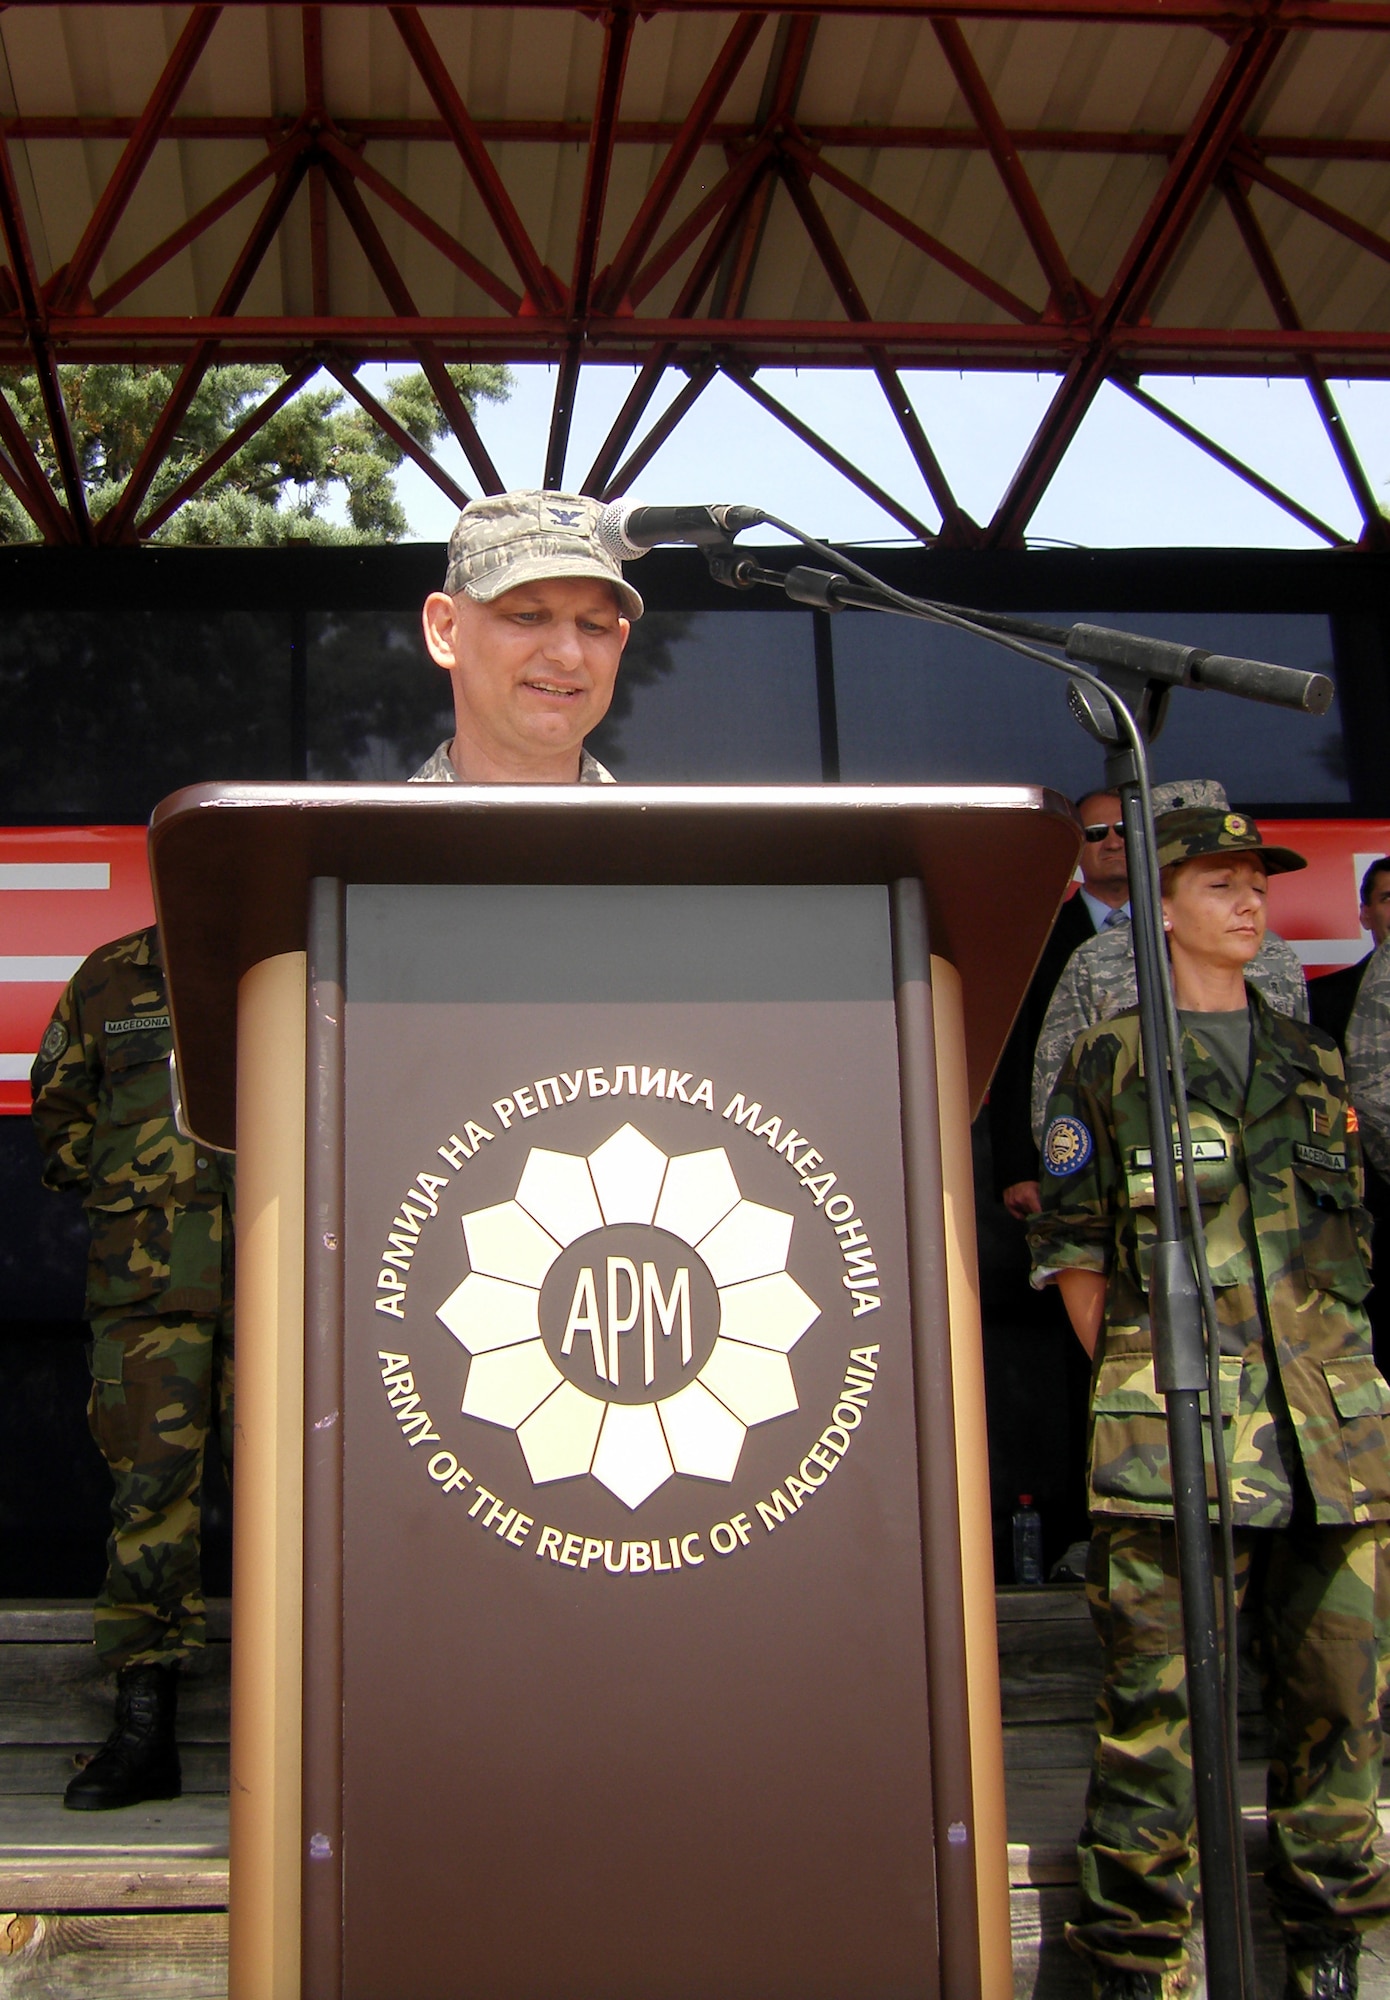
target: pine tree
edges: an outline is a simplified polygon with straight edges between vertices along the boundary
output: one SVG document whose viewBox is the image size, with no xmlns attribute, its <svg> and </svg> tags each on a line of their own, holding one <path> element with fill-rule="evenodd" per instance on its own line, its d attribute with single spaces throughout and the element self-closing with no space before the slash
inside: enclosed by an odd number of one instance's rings
<svg viewBox="0 0 1390 2000">
<path fill-rule="evenodd" d="M 392 479 L 405 454 L 337 385 L 305 388 L 280 410 L 150 538 L 158 543 L 208 546 L 287 543 L 378 543 L 399 540 L 409 528 Z M 176 383 L 174 367 L 104 363 L 61 367 L 60 379 L 90 514 L 96 521 L 115 503 Z M 242 363 L 210 367 L 200 384 L 141 510 L 147 512 L 182 483 L 285 378 L 279 367 Z M 422 371 L 392 376 L 378 400 L 413 439 L 428 450 L 449 434 L 448 424 Z M 61 494 L 59 471 L 37 378 L 27 371 L 0 369 L 0 383 L 47 476 Z M 511 375 L 503 365 L 455 366 L 448 371 L 471 415 L 481 401 L 502 402 L 510 395 Z M 37 541 L 39 532 L 7 486 L 0 484 L 0 542 Z M 347 522 L 329 520 L 323 511 L 337 493 L 345 502 Z"/>
</svg>

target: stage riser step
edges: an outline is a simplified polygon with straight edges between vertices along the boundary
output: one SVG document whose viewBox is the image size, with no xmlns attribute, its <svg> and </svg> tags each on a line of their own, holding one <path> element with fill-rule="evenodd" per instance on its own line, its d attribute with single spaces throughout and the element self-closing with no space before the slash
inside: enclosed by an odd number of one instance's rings
<svg viewBox="0 0 1390 2000">
<path fill-rule="evenodd" d="M 0 1744 L 0 1797 L 50 1796 L 62 1791 L 77 1768 L 75 1757 L 95 1753 L 104 1738 L 95 1736 L 85 1744 Z M 228 1791 L 229 1754 L 225 1743 L 190 1744 L 184 1740 L 179 1747 L 185 1795 L 199 1794 L 222 1795 Z"/>
<path fill-rule="evenodd" d="M 16 1996 L 44 1996 L 44 2000 L 79 2000 L 165 2000 L 225 2000 L 227 1989 L 227 1918 L 224 1911 L 112 1914 L 78 1913 L 0 1915 L 0 2000 Z"/>
<path fill-rule="evenodd" d="M 180 2000 L 226 2000 L 227 1918 L 221 1911 L 179 1911 L 131 1914 L 75 1913 L 0 1915 L 0 2000 L 16 1996 L 101 1996 L 101 2000 L 150 2000 L 177 1995 Z M 1064 1927 L 1075 1911 L 1075 1890 L 1063 1887 L 1014 1889 L 1011 1898 L 1015 2000 L 1088 2000 L 1090 1985 L 1085 1965 L 1064 1943 Z M 1260 1989 L 1266 2000 L 1277 2000 L 1283 1981 L 1283 1949 L 1262 1905 L 1257 1884 L 1255 1888 L 1254 1917 Z M 1390 1967 L 1373 1947 L 1361 1959 L 1361 2000 L 1390 2000 Z M 1199 1935 L 1193 1951 L 1199 1974 L 1188 2000 L 1204 2000 Z"/>
<path fill-rule="evenodd" d="M 67 1602 L 10 1602 L 0 1604 L 0 1796 L 60 1788 L 71 1774 L 73 1754 L 97 1748 L 111 1728 L 115 1681 L 95 1653 L 91 1605 Z M 208 1606 L 209 1644 L 180 1674 L 179 1737 L 190 1753 L 186 1765 L 190 1790 L 225 1789 L 226 1747 L 229 1739 L 230 1615 L 224 1600 Z"/>
</svg>

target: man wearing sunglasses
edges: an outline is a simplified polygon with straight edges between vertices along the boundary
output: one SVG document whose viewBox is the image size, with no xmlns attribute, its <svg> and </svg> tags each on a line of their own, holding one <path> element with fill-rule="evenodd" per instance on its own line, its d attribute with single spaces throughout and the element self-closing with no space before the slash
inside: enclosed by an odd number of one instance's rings
<svg viewBox="0 0 1390 2000">
<path fill-rule="evenodd" d="M 1080 857 L 1081 883 L 1077 894 L 1062 905 L 995 1074 L 990 1090 L 989 1117 L 996 1193 L 1012 1217 L 1021 1222 L 1040 1211 L 1038 1148 L 1031 1129 L 1030 1112 L 1034 1057 L 1038 1037 L 1056 986 L 1074 950 L 1105 928 L 1128 923 L 1128 882 L 1119 797 L 1103 791 L 1083 795 L 1075 804 L 1087 836 Z"/>
</svg>

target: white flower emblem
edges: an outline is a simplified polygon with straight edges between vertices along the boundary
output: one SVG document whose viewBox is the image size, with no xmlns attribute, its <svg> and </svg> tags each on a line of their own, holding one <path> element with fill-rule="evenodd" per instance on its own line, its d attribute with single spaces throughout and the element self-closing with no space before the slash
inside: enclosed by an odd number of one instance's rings
<svg viewBox="0 0 1390 2000">
<path fill-rule="evenodd" d="M 794 1218 L 742 1197 L 724 1148 L 669 1157 L 628 1123 L 587 1157 L 532 1148 L 513 1200 L 462 1215 L 470 1273 L 438 1309 L 438 1317 L 471 1356 L 462 1410 L 464 1415 L 516 1431 L 532 1481 L 537 1485 L 590 1474 L 634 1510 L 676 1473 L 726 1483 L 733 1479 L 747 1430 L 799 1407 L 788 1355 L 820 1311 L 785 1268 Z"/>
</svg>

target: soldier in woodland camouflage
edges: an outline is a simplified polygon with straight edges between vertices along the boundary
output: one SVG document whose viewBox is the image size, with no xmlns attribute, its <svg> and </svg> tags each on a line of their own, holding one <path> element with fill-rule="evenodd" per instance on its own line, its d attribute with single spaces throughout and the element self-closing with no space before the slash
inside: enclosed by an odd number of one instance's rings
<svg viewBox="0 0 1390 2000">
<path fill-rule="evenodd" d="M 1058 981 L 1041 1028 L 1035 1052 L 1031 1109 L 1034 1140 L 1040 1145 L 1049 1099 L 1068 1051 L 1084 1028 L 1138 1007 L 1137 981 L 1131 932 L 1127 924 L 1083 942 L 1072 955 Z M 1298 956 L 1284 940 L 1267 931 L 1247 974 L 1274 1010 L 1298 1021 L 1309 1019 L 1308 986 Z M 1214 780 L 1188 780 L 1154 787 L 1155 815 L 1197 806 L 1229 812 L 1225 792 Z"/>
<path fill-rule="evenodd" d="M 1377 1639 L 1390 1612 L 1385 1554 L 1390 1505 L 1389 1388 L 1375 1365 L 1363 1306 L 1370 1276 L 1358 1136 L 1338 1053 L 1329 1036 L 1273 1010 L 1250 977 L 1264 922 L 1265 871 L 1303 865 L 1300 857 L 1265 846 L 1247 818 L 1198 807 L 1159 819 L 1159 848 L 1207 1254 L 1217 1298 L 1223 1427 L 1237 1529 L 1238 1591 L 1259 1603 L 1270 1756 L 1268 1889 L 1288 1947 L 1289 1995 L 1301 2000 L 1354 2000 L 1359 1935 L 1390 1912 L 1390 1878 L 1375 1848 L 1381 1751 Z M 1058 1281 L 1077 1332 L 1093 1353 L 1089 1479 L 1094 1526 L 1087 1589 L 1107 1657 L 1097 1747 L 1079 1849 L 1083 1918 L 1069 1932 L 1108 2000 L 1140 2000 L 1182 1985 L 1194 1881 L 1190 1751 L 1164 1403 L 1156 1388 L 1147 1295 L 1155 1233 L 1153 1178 L 1137 1015 L 1131 1011 L 1086 1029 L 1069 1052 L 1047 1110 L 1041 1215 L 1029 1226 L 1035 1284 Z"/>
<path fill-rule="evenodd" d="M 97 1652 L 118 1673 L 117 1728 L 104 1750 L 71 1782 L 65 1802 L 76 1809 L 97 1809 L 178 1794 L 180 1778 L 173 1728 L 177 1665 L 204 1642 L 205 1619 L 200 1570 L 200 1501 L 206 1440 L 214 1422 L 229 1466 L 232 1428 L 232 1174 L 230 1158 L 195 1144 L 177 1130 L 171 1092 L 171 1020 L 157 932 L 151 927 L 103 947 L 84 961 L 58 1003 L 33 1068 L 33 1114 L 48 1187 L 81 1191 L 92 1228 L 85 1301 L 92 1332 L 89 1422 L 112 1472 L 114 1489 L 106 1582 L 94 1612 Z"/>
<path fill-rule="evenodd" d="M 1390 939 L 1375 950 L 1361 982 L 1346 1036 L 1348 1084 L 1359 1116 L 1365 1152 L 1382 1174 L 1390 1178 Z"/>
</svg>

